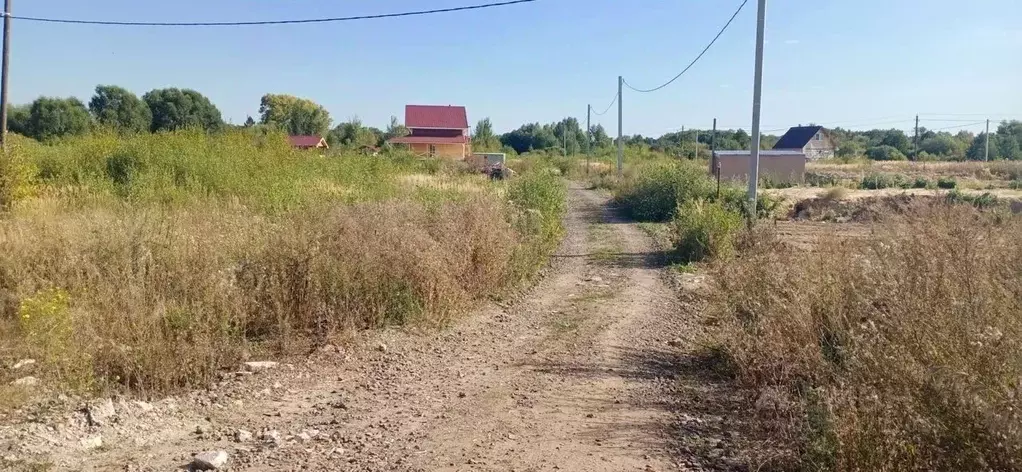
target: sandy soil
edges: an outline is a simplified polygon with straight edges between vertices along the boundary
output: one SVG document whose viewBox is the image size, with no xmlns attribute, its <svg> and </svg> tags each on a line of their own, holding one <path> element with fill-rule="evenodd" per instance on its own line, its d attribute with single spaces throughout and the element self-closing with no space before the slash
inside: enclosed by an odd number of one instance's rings
<svg viewBox="0 0 1022 472">
<path fill-rule="evenodd" d="M 744 396 L 725 381 L 709 375 L 701 356 L 704 333 L 698 301 L 699 276 L 669 275 L 663 255 L 636 225 L 617 217 L 606 196 L 575 186 L 571 187 L 566 238 L 543 279 L 517 301 L 503 306 L 490 303 L 441 332 L 401 329 L 359 334 L 341 347 L 327 346 L 309 359 L 247 375 L 228 373 L 211 390 L 145 403 L 123 397 L 82 405 L 65 398 L 0 422 L 0 458 L 11 468 L 50 463 L 52 470 L 188 471 L 194 453 L 218 449 L 229 453 L 228 470 L 466 471 L 470 470 L 551 471 L 768 470 L 755 456 L 755 418 Z"/>
</svg>

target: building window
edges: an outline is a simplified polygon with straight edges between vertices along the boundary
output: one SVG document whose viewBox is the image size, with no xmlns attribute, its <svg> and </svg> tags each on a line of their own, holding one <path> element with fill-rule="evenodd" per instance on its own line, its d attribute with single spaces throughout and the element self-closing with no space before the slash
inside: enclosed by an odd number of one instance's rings
<svg viewBox="0 0 1022 472">
<path fill-rule="evenodd" d="M 436 146 L 432 144 L 430 144 L 428 150 L 428 155 L 432 157 L 436 155 Z"/>
<path fill-rule="evenodd" d="M 818 132 L 815 136 L 815 140 L 818 141 L 822 141 L 823 137 L 822 134 L 822 132 Z"/>
</svg>

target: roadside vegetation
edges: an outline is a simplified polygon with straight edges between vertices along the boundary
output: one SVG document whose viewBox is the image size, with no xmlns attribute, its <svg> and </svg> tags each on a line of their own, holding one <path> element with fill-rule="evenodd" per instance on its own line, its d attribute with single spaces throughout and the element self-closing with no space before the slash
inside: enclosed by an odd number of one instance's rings
<svg viewBox="0 0 1022 472">
<path fill-rule="evenodd" d="M 712 267 L 710 311 L 718 326 L 719 343 L 739 380 L 760 392 L 756 407 L 779 424 L 777 434 L 788 439 L 801 454 L 802 467 L 811 470 L 1022 470 L 1022 423 L 1018 413 L 1022 403 L 1022 343 L 1022 322 L 1017 315 L 1022 305 L 1018 268 L 1022 266 L 1022 244 L 1018 243 L 1019 219 L 999 212 L 979 212 L 973 206 L 944 204 L 921 208 L 917 213 L 884 221 L 863 237 L 822 239 L 813 251 L 794 250 L 762 233 L 738 258 Z"/>
<path fill-rule="evenodd" d="M 269 130 L 187 130 L 150 134 L 93 133 L 52 140 L 45 144 L 15 136 L 2 182 L 4 209 L 0 217 L 0 358 L 8 366 L 24 358 L 38 361 L 31 374 L 50 386 L 87 394 L 112 389 L 128 389 L 148 396 L 207 384 L 225 369 L 235 369 L 241 360 L 303 353 L 348 331 L 411 323 L 441 326 L 482 298 L 500 296 L 534 275 L 560 239 L 565 196 L 562 180 L 538 167 L 507 182 L 494 182 L 450 164 L 394 153 L 371 157 L 349 154 L 327 156 L 291 150 L 285 134 Z M 2 385 L 9 385 L 15 372 L 3 369 Z"/>
</svg>

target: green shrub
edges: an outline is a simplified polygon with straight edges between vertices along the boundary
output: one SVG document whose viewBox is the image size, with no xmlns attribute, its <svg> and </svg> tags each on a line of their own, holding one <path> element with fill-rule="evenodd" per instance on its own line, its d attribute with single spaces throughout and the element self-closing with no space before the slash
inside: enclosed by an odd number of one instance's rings
<svg viewBox="0 0 1022 472">
<path fill-rule="evenodd" d="M 895 147 L 886 145 L 882 145 L 869 148 L 866 152 L 867 157 L 872 160 L 885 161 L 901 161 L 906 160 L 906 156 Z"/>
<path fill-rule="evenodd" d="M 829 187 L 838 185 L 840 180 L 836 175 L 830 174 L 824 174 L 812 172 L 807 172 L 805 175 L 805 184 L 812 187 Z"/>
<path fill-rule="evenodd" d="M 929 180 L 924 177 L 916 177 L 912 184 L 912 188 L 921 189 L 928 188 L 931 184 Z"/>
<path fill-rule="evenodd" d="M 686 201 L 678 210 L 672 226 L 674 232 L 676 253 L 682 262 L 698 262 L 709 258 L 722 259 L 730 257 L 734 252 L 736 236 L 742 225 L 742 215 L 719 202 L 709 202 L 699 199 Z"/>
<path fill-rule="evenodd" d="M 988 192 L 978 195 L 964 193 L 956 189 L 954 189 L 945 196 L 947 203 L 953 203 L 968 204 L 980 209 L 984 209 L 991 208 L 997 205 L 999 201 L 996 196 Z"/>
<path fill-rule="evenodd" d="M 940 177 L 937 182 L 937 187 L 941 189 L 953 189 L 957 187 L 957 182 L 955 178 L 951 177 Z"/>
<path fill-rule="evenodd" d="M 562 218 L 566 211 L 566 189 L 563 180 L 557 176 L 538 169 L 512 180 L 507 187 L 507 197 L 517 210 L 513 215 L 513 224 L 525 241 L 517 247 L 513 259 L 515 266 L 510 276 L 520 280 L 529 277 L 546 262 L 547 258 L 557 246 L 563 233 L 563 223 Z"/>
<path fill-rule="evenodd" d="M 631 218 L 641 221 L 667 221 L 673 216 L 678 207 L 686 201 L 699 198 L 708 199 L 715 197 L 716 185 L 703 167 L 685 161 L 679 162 L 662 161 L 650 163 L 641 167 L 635 177 L 624 183 L 618 193 L 617 198 Z"/>
<path fill-rule="evenodd" d="M 865 189 L 872 190 L 890 188 L 907 188 L 911 185 L 904 176 L 899 174 L 876 173 L 872 173 L 865 176 L 860 183 L 860 188 Z"/>
</svg>

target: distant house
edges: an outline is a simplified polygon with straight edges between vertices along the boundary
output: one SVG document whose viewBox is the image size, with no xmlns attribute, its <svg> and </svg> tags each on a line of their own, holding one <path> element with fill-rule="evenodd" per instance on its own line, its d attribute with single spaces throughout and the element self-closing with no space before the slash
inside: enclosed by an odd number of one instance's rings
<svg viewBox="0 0 1022 472">
<path fill-rule="evenodd" d="M 800 183 L 804 181 L 807 157 L 801 150 L 764 150 L 759 152 L 759 177 L 775 183 Z M 723 180 L 748 181 L 751 168 L 751 150 L 726 150 L 724 151 L 715 151 L 710 162 L 710 174 L 719 176 Z"/>
<path fill-rule="evenodd" d="M 800 126 L 790 128 L 779 140 L 774 146 L 772 150 L 795 150 L 804 153 L 807 159 L 811 160 L 834 157 L 835 151 L 835 147 L 834 142 L 827 130 L 820 126 Z"/>
<path fill-rule="evenodd" d="M 310 149 L 328 149 L 329 145 L 323 137 L 312 135 L 298 135 L 294 136 L 289 136 L 289 142 L 293 148 L 305 150 Z"/>
<path fill-rule="evenodd" d="M 422 156 L 464 159 L 471 155 L 471 140 L 469 136 L 469 126 L 465 107 L 459 106 L 407 105 L 405 109 L 405 126 L 411 131 L 408 136 L 393 138 L 387 141 L 392 144 L 405 146 L 416 154 Z"/>
</svg>

